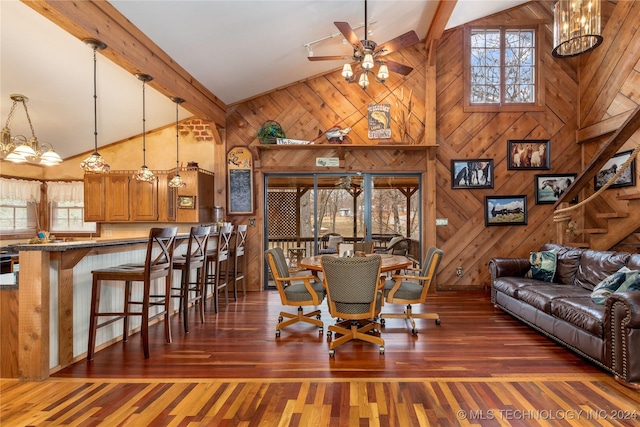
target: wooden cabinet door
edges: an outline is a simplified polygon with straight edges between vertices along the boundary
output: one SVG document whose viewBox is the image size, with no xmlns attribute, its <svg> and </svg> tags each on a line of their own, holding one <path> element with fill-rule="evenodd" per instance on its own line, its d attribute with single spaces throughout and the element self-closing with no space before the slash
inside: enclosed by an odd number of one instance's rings
<svg viewBox="0 0 640 427">
<path fill-rule="evenodd" d="M 131 187 L 132 187 L 131 208 L 133 221 L 158 221 L 158 177 L 151 182 L 143 182 L 132 180 Z"/>
<path fill-rule="evenodd" d="M 106 217 L 107 221 L 129 221 L 130 217 L 129 202 L 130 176 L 122 174 L 124 175 L 109 175 L 107 179 L 106 191 Z"/>
<path fill-rule="evenodd" d="M 84 179 L 84 220 L 88 222 L 98 222 L 105 221 L 106 217 L 105 213 L 106 181 L 106 176 L 102 174 L 85 174 Z"/>
</svg>

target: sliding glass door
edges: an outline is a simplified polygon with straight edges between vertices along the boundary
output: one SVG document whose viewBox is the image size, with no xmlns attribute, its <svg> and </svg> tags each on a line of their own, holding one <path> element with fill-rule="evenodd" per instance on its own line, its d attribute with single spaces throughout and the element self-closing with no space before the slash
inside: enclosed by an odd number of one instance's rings
<svg viewBox="0 0 640 427">
<path fill-rule="evenodd" d="M 415 240 L 412 256 L 420 257 L 421 216 L 420 207 L 420 174 L 377 174 L 356 173 L 352 174 L 265 174 L 265 231 L 265 248 L 282 247 L 291 268 L 296 269 L 298 257 L 337 252 L 336 240 L 348 243 L 359 241 L 373 241 L 377 250 L 383 250 L 392 237 L 401 236 Z"/>
</svg>

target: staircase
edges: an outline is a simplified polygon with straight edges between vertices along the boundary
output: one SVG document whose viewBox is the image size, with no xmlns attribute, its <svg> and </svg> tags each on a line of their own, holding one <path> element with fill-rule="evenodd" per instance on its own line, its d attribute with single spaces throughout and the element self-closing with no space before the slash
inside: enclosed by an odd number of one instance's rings
<svg viewBox="0 0 640 427">
<path fill-rule="evenodd" d="M 620 212 L 598 213 L 595 217 L 606 220 L 606 228 L 585 229 L 580 231 L 589 236 L 589 247 L 598 250 L 608 250 L 619 244 L 627 239 L 634 241 L 638 240 L 637 236 L 635 235 L 640 227 L 640 193 L 620 195 L 616 198 L 621 201 L 627 201 L 628 206 L 626 212 Z"/>
</svg>

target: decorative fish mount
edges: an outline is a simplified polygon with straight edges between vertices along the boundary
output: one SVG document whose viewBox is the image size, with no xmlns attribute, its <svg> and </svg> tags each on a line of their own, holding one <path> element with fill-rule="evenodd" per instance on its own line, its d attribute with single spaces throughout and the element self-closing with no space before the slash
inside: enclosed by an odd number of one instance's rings
<svg viewBox="0 0 640 427">
<path fill-rule="evenodd" d="M 337 127 L 333 127 L 325 132 L 325 135 L 328 141 L 335 142 L 343 142 L 344 137 L 351 131 L 351 127 L 348 127 L 341 129 Z"/>
</svg>

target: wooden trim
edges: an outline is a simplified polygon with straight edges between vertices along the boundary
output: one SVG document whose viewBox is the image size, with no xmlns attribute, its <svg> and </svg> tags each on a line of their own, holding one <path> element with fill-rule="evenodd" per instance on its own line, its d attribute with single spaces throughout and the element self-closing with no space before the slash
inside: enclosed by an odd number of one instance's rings
<svg viewBox="0 0 640 427">
<path fill-rule="evenodd" d="M 632 113 L 634 111 L 629 111 L 609 118 L 587 127 L 577 130 L 577 142 L 580 143 L 588 142 L 588 141 L 614 132 L 622 126 Z"/>
</svg>

